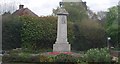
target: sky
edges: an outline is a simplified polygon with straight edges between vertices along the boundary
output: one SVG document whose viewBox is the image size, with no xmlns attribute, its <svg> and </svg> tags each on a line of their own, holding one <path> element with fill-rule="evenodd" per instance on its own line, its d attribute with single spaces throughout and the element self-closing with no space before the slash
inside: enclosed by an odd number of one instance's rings
<svg viewBox="0 0 120 64">
<path fill-rule="evenodd" d="M 4 7 L 4 10 L 2 11 L 6 11 L 6 9 L 11 9 L 15 10 L 19 8 L 19 4 L 23 4 L 25 8 L 27 7 L 28 8 L 38 15 L 40 16 L 44 16 L 52 14 L 52 10 L 54 7 L 54 9 L 58 7 L 59 6 L 59 2 L 63 0 L 0 0 L 0 9 L 1 11 Z M 90 7 L 88 8 L 95 12 L 102 11 L 107 11 L 107 9 L 118 4 L 119 0 L 82 0 L 83 2 L 86 1 L 87 2 L 87 6 Z"/>
</svg>

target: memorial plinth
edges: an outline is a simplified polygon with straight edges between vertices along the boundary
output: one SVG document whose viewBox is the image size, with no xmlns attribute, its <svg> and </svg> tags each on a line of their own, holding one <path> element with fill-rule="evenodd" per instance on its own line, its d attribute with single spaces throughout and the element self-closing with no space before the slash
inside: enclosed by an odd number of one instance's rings
<svg viewBox="0 0 120 64">
<path fill-rule="evenodd" d="M 56 52 L 70 52 L 71 48 L 71 47 L 67 39 L 67 18 L 68 12 L 62 7 L 60 7 L 57 13 L 58 17 L 57 30 L 57 38 L 55 44 L 53 44 L 53 51 Z"/>
</svg>

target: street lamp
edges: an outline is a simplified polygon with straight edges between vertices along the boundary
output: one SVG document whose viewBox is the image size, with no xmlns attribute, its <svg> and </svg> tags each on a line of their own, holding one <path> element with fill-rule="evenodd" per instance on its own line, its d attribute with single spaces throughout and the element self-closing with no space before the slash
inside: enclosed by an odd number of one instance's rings
<svg viewBox="0 0 120 64">
<path fill-rule="evenodd" d="M 110 47 L 110 42 L 111 38 L 109 37 L 107 37 L 107 42 L 108 50 Z"/>
</svg>

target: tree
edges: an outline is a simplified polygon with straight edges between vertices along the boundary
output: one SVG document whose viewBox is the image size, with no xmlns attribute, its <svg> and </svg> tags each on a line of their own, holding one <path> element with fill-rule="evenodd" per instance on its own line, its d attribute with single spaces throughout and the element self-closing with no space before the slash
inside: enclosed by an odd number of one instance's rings
<svg viewBox="0 0 120 64">
<path fill-rule="evenodd" d="M 102 11 L 98 12 L 97 13 L 98 19 L 102 21 L 104 21 L 105 17 L 106 19 L 106 13 L 108 12 Z"/>
<path fill-rule="evenodd" d="M 21 39 L 21 29 L 23 24 L 21 23 L 23 22 L 21 22 L 19 17 L 15 17 L 10 14 L 4 14 L 2 17 L 2 49 L 4 50 L 8 50 L 16 48 L 20 48 L 21 46 L 21 42 L 22 44 Z"/>
<path fill-rule="evenodd" d="M 7 3 L 6 2 L 1 4 L 0 5 L 0 14 L 5 14 L 3 13 L 8 12 L 13 13 L 17 8 L 16 3 L 15 2 Z"/>
<path fill-rule="evenodd" d="M 69 15 L 68 16 L 68 20 L 72 22 L 78 22 L 79 20 L 79 22 L 86 18 L 88 18 L 87 10 L 86 9 L 85 4 L 83 5 L 84 2 L 76 2 L 78 3 L 73 2 L 69 3 L 71 2 L 64 2 L 63 7 L 68 11 Z M 55 16 L 57 12 L 59 7 L 57 9 L 53 9 L 53 13 Z"/>
<path fill-rule="evenodd" d="M 119 41 L 118 43 L 119 38 L 118 40 L 119 35 L 118 35 L 120 32 L 119 27 L 120 29 L 118 19 L 118 12 L 120 11 L 118 11 L 120 7 L 119 6 L 115 6 L 108 9 L 110 10 L 107 12 L 106 21 L 106 26 L 105 24 L 106 31 L 108 36 L 111 37 L 111 42 L 112 46 L 116 47 L 117 49 L 119 44 L 120 45 Z"/>
<path fill-rule="evenodd" d="M 98 48 L 105 47 L 106 46 L 106 42 L 105 31 L 103 27 L 100 25 L 102 24 L 100 24 L 96 21 L 89 19 L 85 19 L 87 20 L 83 20 L 83 21 L 79 23 L 75 23 L 74 34 L 75 32 L 75 38 L 73 39 L 75 39 L 73 44 L 72 44 L 76 50 L 87 50 L 91 48 Z"/>
<path fill-rule="evenodd" d="M 99 11 L 98 13 L 97 11 L 97 16 L 99 20 L 99 23 L 102 23 L 100 24 L 104 26 L 106 22 L 106 18 L 107 12 L 105 11 Z"/>
</svg>

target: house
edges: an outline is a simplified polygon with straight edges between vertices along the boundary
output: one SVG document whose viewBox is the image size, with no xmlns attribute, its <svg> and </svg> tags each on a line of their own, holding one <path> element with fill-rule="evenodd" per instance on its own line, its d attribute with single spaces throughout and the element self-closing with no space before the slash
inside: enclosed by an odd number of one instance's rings
<svg viewBox="0 0 120 64">
<path fill-rule="evenodd" d="M 12 13 L 14 14 L 11 15 L 23 16 L 29 16 L 38 17 L 38 15 L 37 15 L 29 9 L 28 8 L 24 8 L 24 5 L 19 5 L 19 9 Z"/>
</svg>

